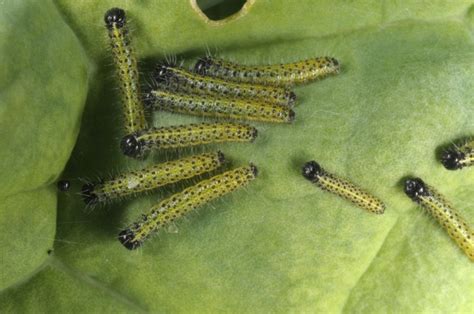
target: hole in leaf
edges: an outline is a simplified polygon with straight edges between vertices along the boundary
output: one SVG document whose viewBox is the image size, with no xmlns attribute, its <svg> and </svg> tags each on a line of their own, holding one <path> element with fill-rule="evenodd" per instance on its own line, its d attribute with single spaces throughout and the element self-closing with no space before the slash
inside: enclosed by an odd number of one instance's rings
<svg viewBox="0 0 474 314">
<path fill-rule="evenodd" d="M 248 1 L 244 0 L 195 0 L 200 10 L 211 20 L 216 21 L 224 19 L 240 11 L 244 5 Z"/>
</svg>

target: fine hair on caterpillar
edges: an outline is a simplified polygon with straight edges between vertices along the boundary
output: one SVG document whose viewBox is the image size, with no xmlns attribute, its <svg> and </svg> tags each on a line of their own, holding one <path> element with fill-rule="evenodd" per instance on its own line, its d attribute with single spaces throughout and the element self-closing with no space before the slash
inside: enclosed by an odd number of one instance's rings
<svg viewBox="0 0 474 314">
<path fill-rule="evenodd" d="M 305 163 L 302 169 L 302 175 L 307 179 L 319 187 L 323 190 L 333 193 L 372 213 L 379 214 L 383 214 L 385 210 L 385 204 L 380 200 L 359 187 L 346 180 L 326 171 L 315 161 L 310 161 Z"/>
<path fill-rule="evenodd" d="M 425 210 L 441 225 L 448 234 L 471 260 L 474 261 L 474 230 L 454 207 L 438 192 L 432 187 L 428 185 L 420 178 L 410 178 L 405 181 L 404 190 L 407 196 L 422 207 Z"/>
</svg>

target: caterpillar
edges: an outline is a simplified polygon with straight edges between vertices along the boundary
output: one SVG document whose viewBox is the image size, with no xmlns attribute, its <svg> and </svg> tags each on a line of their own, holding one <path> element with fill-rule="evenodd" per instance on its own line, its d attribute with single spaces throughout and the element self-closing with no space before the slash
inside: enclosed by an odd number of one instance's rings
<svg viewBox="0 0 474 314">
<path fill-rule="evenodd" d="M 428 185 L 420 178 L 410 178 L 405 181 L 405 193 L 415 202 L 430 213 L 446 231 L 449 235 L 472 261 L 474 261 L 474 230 L 468 225 L 463 217 L 459 213 L 445 198 L 432 187 Z"/>
<path fill-rule="evenodd" d="M 121 142 L 121 148 L 123 153 L 127 156 L 137 158 L 142 156 L 148 151 L 154 148 L 171 148 L 186 147 L 211 143 L 232 142 L 252 142 L 256 137 L 258 133 L 256 128 L 245 124 L 231 123 L 201 123 L 199 124 L 192 124 L 155 128 L 139 131 L 124 137 Z"/>
<path fill-rule="evenodd" d="M 303 176 L 310 181 L 315 184 L 323 190 L 328 191 L 341 197 L 370 212 L 377 214 L 383 214 L 385 210 L 385 204 L 377 198 L 371 195 L 360 188 L 347 181 L 327 172 L 315 161 L 309 161 L 303 166 L 302 171 Z"/>
<path fill-rule="evenodd" d="M 181 68 L 171 66 L 167 64 L 160 64 L 156 69 L 153 75 L 158 85 L 164 87 L 169 90 L 177 91 L 191 94 L 208 95 L 214 96 L 219 95 L 231 98 L 235 97 L 244 98 L 253 98 L 263 102 L 271 103 L 289 107 L 293 106 L 296 100 L 296 95 L 288 89 L 281 87 L 232 82 L 217 78 L 210 77 L 187 71 Z"/>
<path fill-rule="evenodd" d="M 443 153 L 441 157 L 441 161 L 445 168 L 449 170 L 455 170 L 474 165 L 474 139 L 471 139 L 458 146 L 459 145 L 454 145 L 445 151 Z"/>
<path fill-rule="evenodd" d="M 251 99 L 229 98 L 225 98 L 217 96 L 211 98 L 206 96 L 190 95 L 166 91 L 156 90 L 152 90 L 147 98 L 146 104 L 156 110 L 164 110 L 174 112 L 196 115 L 246 120 L 251 120 L 267 122 L 272 122 L 289 123 L 294 120 L 295 114 L 293 110 L 287 107 L 274 104 L 270 104 Z"/>
<path fill-rule="evenodd" d="M 219 151 L 214 153 L 206 153 L 150 166 L 137 171 L 128 172 L 111 179 L 97 183 L 88 183 L 82 186 L 82 195 L 84 202 L 88 205 L 109 201 L 114 199 L 155 189 L 159 187 L 193 177 L 216 169 L 222 165 L 225 161 L 224 154 Z"/>
<path fill-rule="evenodd" d="M 139 221 L 130 225 L 124 230 L 119 233 L 118 238 L 121 243 L 128 249 L 132 250 L 138 247 L 155 231 L 162 228 L 200 206 L 246 185 L 256 177 L 258 173 L 257 167 L 251 164 L 249 166 L 237 168 L 203 181 L 167 198 L 151 208 L 149 212 L 141 217 Z"/>
<path fill-rule="evenodd" d="M 120 82 L 120 86 L 126 134 L 129 134 L 147 128 L 144 107 L 140 96 L 141 96 L 136 58 L 131 45 L 129 33 L 126 23 L 126 18 L 125 11 L 119 8 L 112 8 L 106 12 L 104 18 L 109 37 L 117 73 Z"/>
<path fill-rule="evenodd" d="M 329 57 L 319 57 L 286 64 L 264 65 L 257 66 L 255 65 L 243 65 L 227 61 L 218 58 L 206 57 L 198 60 L 194 67 L 194 72 L 202 75 L 206 75 L 220 78 L 235 82 L 239 82 L 265 84 L 276 86 L 290 86 L 296 84 L 304 83 L 325 77 L 331 74 L 337 74 L 340 70 L 340 64 L 335 58 Z"/>
</svg>

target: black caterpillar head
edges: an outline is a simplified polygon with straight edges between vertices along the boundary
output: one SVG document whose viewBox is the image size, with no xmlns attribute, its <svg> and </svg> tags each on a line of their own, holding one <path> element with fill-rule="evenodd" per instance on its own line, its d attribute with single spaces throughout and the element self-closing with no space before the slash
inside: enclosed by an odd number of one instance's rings
<svg viewBox="0 0 474 314">
<path fill-rule="evenodd" d="M 61 180 L 57 182 L 57 186 L 59 191 L 64 192 L 68 191 L 69 190 L 71 185 L 70 181 L 66 180 Z"/>
<path fill-rule="evenodd" d="M 142 141 L 138 140 L 136 134 L 129 134 L 122 138 L 120 145 L 122 151 L 124 155 L 134 158 L 138 158 L 142 156 L 143 154 L 143 149 L 144 149 Z"/>
<path fill-rule="evenodd" d="M 205 58 L 200 58 L 196 63 L 194 67 L 194 72 L 199 74 L 204 75 L 206 74 L 208 69 L 213 63 L 211 58 L 209 57 L 203 57 Z"/>
<path fill-rule="evenodd" d="M 429 194 L 426 185 L 422 179 L 418 178 L 410 178 L 412 179 L 407 179 L 405 182 L 405 186 L 404 190 L 408 197 L 409 196 L 413 201 L 418 201 L 420 196 L 426 196 Z"/>
<path fill-rule="evenodd" d="M 315 161 L 310 161 L 306 163 L 305 164 L 302 169 L 302 175 L 307 179 L 311 181 L 317 181 L 323 170 L 322 169 L 320 165 Z"/>
<path fill-rule="evenodd" d="M 97 203 L 98 201 L 98 197 L 94 192 L 94 184 L 90 183 L 83 185 L 81 191 L 82 198 L 86 205 L 93 205 Z"/>
<path fill-rule="evenodd" d="M 161 63 L 156 66 L 156 67 L 153 73 L 153 77 L 157 83 L 163 83 L 163 82 L 167 83 L 173 77 L 173 73 L 170 69 L 170 64 L 166 63 Z"/>
<path fill-rule="evenodd" d="M 463 153 L 453 150 L 448 150 L 443 153 L 441 157 L 441 161 L 445 168 L 449 170 L 454 170 L 461 169 L 463 166 L 460 161 L 466 157 Z"/>
<path fill-rule="evenodd" d="M 134 241 L 135 236 L 134 232 L 129 229 L 125 229 L 119 233 L 118 238 L 121 244 L 126 248 L 130 250 L 133 250 L 137 248 L 142 244 L 138 241 Z"/>
<path fill-rule="evenodd" d="M 149 110 L 154 107 L 153 106 L 155 102 L 155 96 L 152 94 L 151 89 L 147 89 L 149 90 L 144 90 L 144 93 L 142 97 L 142 101 L 145 108 L 145 109 Z"/>
<path fill-rule="evenodd" d="M 112 28 L 114 24 L 115 24 L 117 28 L 121 28 L 125 25 L 126 21 L 126 17 L 125 12 L 123 9 L 117 8 L 112 8 L 105 13 L 104 18 L 105 23 L 107 28 L 110 29 Z"/>
</svg>

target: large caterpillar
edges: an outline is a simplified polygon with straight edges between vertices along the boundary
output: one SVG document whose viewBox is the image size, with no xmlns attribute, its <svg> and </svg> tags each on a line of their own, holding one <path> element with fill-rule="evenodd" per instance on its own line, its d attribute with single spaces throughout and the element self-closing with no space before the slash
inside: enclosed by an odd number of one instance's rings
<svg viewBox="0 0 474 314">
<path fill-rule="evenodd" d="M 248 166 L 234 169 L 200 182 L 194 186 L 188 188 L 162 201 L 151 208 L 148 214 L 143 215 L 141 219 L 137 222 L 132 224 L 124 230 L 119 233 L 118 240 L 129 250 L 135 249 L 141 245 L 145 239 L 149 237 L 153 232 L 161 228 L 183 216 L 200 206 L 246 185 L 257 176 L 257 168 L 251 164 Z"/>
<path fill-rule="evenodd" d="M 443 227 L 449 235 L 472 261 L 474 261 L 474 230 L 467 224 L 465 220 L 451 204 L 440 194 L 432 187 L 428 185 L 420 178 L 412 178 L 405 181 L 405 192 L 409 197 L 432 215 Z"/>
<path fill-rule="evenodd" d="M 350 201 L 356 205 L 370 212 L 377 214 L 384 214 L 385 206 L 382 201 L 349 182 L 325 171 L 316 161 L 309 161 L 303 166 L 302 173 L 304 177 L 314 183 L 323 190 L 328 191 Z"/>
<path fill-rule="evenodd" d="M 286 64 L 264 65 L 244 65 L 231 62 L 216 58 L 206 57 L 198 60 L 194 67 L 194 71 L 202 75 L 206 75 L 225 79 L 230 81 L 273 85 L 276 86 L 291 86 L 289 85 L 304 83 L 325 77 L 331 74 L 335 74 L 339 73 L 340 67 L 339 61 L 331 57 L 319 57 Z"/>
<path fill-rule="evenodd" d="M 116 71 L 119 78 L 122 98 L 125 127 L 126 133 L 129 134 L 147 128 L 144 109 L 140 96 L 141 97 L 136 57 L 130 43 L 129 32 L 126 23 L 126 16 L 124 10 L 117 8 L 112 8 L 105 13 L 104 19 L 109 36 L 115 63 L 116 67 Z"/>
<path fill-rule="evenodd" d="M 449 170 L 455 170 L 474 165 L 474 139 L 465 141 L 462 145 L 454 145 L 442 153 L 441 161 L 445 168 Z"/>
<path fill-rule="evenodd" d="M 223 153 L 219 152 L 213 153 L 206 153 L 150 166 L 137 171 L 128 172 L 111 179 L 97 183 L 89 183 L 84 185 L 82 189 L 82 194 L 84 202 L 88 205 L 109 201 L 114 199 L 155 189 L 159 187 L 193 177 L 216 169 L 224 163 L 225 159 Z"/>
<path fill-rule="evenodd" d="M 165 87 L 170 90 L 192 94 L 207 95 L 229 97 L 252 98 L 264 102 L 286 106 L 293 106 L 297 96 L 291 91 L 285 88 L 272 86 L 260 85 L 245 83 L 239 83 L 227 81 L 222 79 L 204 76 L 165 64 L 160 64 L 153 75 L 158 85 Z"/>
<path fill-rule="evenodd" d="M 148 151 L 155 148 L 171 148 L 186 147 L 211 143 L 232 142 L 250 142 L 254 140 L 258 133 L 256 128 L 245 124 L 231 123 L 201 123 L 199 124 L 194 124 L 173 126 L 147 129 L 125 136 L 121 142 L 121 148 L 124 154 L 128 156 L 137 158 L 142 156 Z"/>
<path fill-rule="evenodd" d="M 260 101 L 251 99 L 229 98 L 225 98 L 217 96 L 212 97 L 195 95 L 189 95 L 166 91 L 156 90 L 152 90 L 147 98 L 147 106 L 151 106 L 155 109 L 195 115 L 258 121 L 288 123 L 293 122 L 295 115 L 294 111 L 287 107 L 274 104 L 264 103 Z"/>
</svg>

